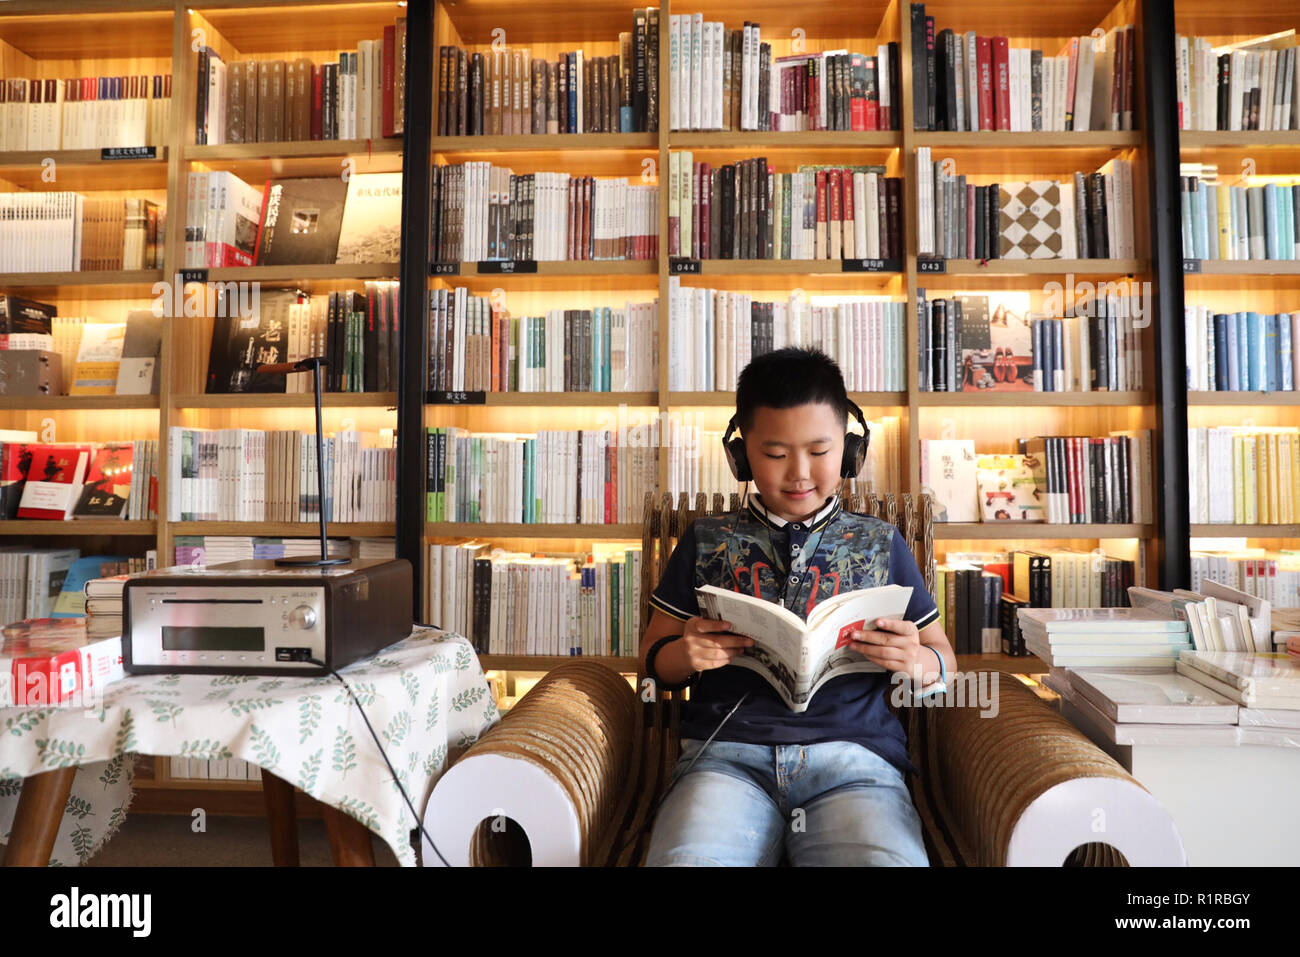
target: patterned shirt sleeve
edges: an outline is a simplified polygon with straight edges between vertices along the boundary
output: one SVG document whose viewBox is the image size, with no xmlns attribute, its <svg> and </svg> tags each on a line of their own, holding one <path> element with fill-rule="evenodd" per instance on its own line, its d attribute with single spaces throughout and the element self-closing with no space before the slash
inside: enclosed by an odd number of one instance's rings
<svg viewBox="0 0 1300 957">
<path fill-rule="evenodd" d="M 912 594 L 904 618 L 916 624 L 918 631 L 939 619 L 939 612 L 927 588 L 923 577 L 912 553 L 901 533 L 896 529 L 893 534 L 889 567 L 888 583 L 912 587 Z"/>
<path fill-rule="evenodd" d="M 677 620 L 686 621 L 700 614 L 695 589 L 696 541 L 693 522 L 682 535 L 670 557 L 663 574 L 649 601 L 652 608 L 657 609 Z"/>
</svg>

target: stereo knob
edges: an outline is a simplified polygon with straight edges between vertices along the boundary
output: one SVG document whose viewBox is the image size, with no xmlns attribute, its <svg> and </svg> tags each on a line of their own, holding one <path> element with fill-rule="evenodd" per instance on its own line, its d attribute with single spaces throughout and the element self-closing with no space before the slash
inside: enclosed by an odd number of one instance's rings
<svg viewBox="0 0 1300 957">
<path fill-rule="evenodd" d="M 307 605 L 299 605 L 292 610 L 288 615 L 290 623 L 299 628 L 304 630 L 313 628 L 317 621 L 317 615 L 315 609 Z"/>
</svg>

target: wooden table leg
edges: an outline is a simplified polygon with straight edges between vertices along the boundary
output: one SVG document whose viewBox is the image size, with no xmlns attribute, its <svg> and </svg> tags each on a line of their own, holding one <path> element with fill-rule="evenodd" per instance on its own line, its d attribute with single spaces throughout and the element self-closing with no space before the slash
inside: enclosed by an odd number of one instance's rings
<svg viewBox="0 0 1300 957">
<path fill-rule="evenodd" d="M 263 793 L 267 810 L 273 864 L 278 867 L 285 866 L 296 867 L 300 865 L 299 847 L 294 790 L 292 785 L 263 768 L 261 774 Z"/>
<path fill-rule="evenodd" d="M 76 765 L 37 774 L 26 779 L 20 794 L 4 861 L 6 866 L 47 866 L 49 862 L 76 772 Z"/>
<path fill-rule="evenodd" d="M 370 830 L 352 817 L 328 805 L 323 805 L 322 810 L 335 866 L 366 866 L 373 867 L 375 864 Z"/>
</svg>

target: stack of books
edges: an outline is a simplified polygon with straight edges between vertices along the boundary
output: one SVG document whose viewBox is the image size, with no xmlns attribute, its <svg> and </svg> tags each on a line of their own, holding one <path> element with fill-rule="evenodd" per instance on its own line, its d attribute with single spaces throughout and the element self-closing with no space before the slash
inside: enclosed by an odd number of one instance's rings
<svg viewBox="0 0 1300 957">
<path fill-rule="evenodd" d="M 1245 708 L 1269 712 L 1274 711 L 1300 713 L 1300 660 L 1290 654 L 1269 652 L 1214 651 L 1189 650 L 1179 656 L 1176 666 L 1178 672 Z M 1270 718 L 1279 717 L 1265 714 L 1251 717 L 1262 725 Z M 1299 714 L 1278 718 L 1294 723 Z"/>
<path fill-rule="evenodd" d="M 1192 648 L 1186 621 L 1168 620 L 1149 610 L 1129 608 L 1021 608 L 1017 614 L 1027 650 L 1048 664 L 1057 667 L 1102 667 L 1119 666 L 1170 667 L 1177 661 L 1179 653 Z"/>
<path fill-rule="evenodd" d="M 5 626 L 0 641 L 0 707 L 26 707 L 64 704 L 90 704 L 88 696 L 99 693 L 108 684 L 123 677 L 120 622 L 92 625 L 90 619 L 78 618 L 42 618 Z"/>
</svg>

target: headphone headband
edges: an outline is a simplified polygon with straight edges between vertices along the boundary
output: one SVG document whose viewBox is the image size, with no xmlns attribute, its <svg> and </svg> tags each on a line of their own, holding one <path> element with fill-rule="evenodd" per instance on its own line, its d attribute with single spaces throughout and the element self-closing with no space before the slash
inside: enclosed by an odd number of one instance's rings
<svg viewBox="0 0 1300 957">
<path fill-rule="evenodd" d="M 841 462 L 840 474 L 842 478 L 854 478 L 859 474 L 864 464 L 870 440 L 870 434 L 864 414 L 858 405 L 845 397 L 850 412 L 862 427 L 863 435 L 846 431 L 844 453 Z M 723 437 L 724 453 L 733 476 L 740 482 L 752 481 L 753 474 L 747 459 L 743 437 L 732 437 L 738 428 L 737 417 L 734 413 L 729 421 Z"/>
</svg>

